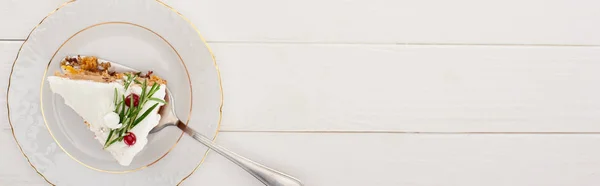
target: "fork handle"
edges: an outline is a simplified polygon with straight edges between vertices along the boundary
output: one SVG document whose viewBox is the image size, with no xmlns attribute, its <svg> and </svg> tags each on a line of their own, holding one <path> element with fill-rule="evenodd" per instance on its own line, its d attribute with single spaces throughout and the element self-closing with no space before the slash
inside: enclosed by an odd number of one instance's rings
<svg viewBox="0 0 600 186">
<path fill-rule="evenodd" d="M 196 140 L 203 144 L 214 151 L 220 154 L 231 161 L 236 164 L 256 178 L 263 183 L 268 186 L 302 186 L 302 183 L 297 179 L 291 176 L 260 164 L 237 154 L 221 146 L 216 144 L 211 140 L 205 136 L 188 127 L 183 123 L 180 120 L 177 124 L 178 129 L 179 128 Z"/>
</svg>

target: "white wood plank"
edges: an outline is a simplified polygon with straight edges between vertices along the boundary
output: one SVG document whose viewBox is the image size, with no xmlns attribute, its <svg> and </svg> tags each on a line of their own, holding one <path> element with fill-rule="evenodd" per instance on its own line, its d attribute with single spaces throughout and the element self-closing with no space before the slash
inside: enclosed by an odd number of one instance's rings
<svg viewBox="0 0 600 186">
<path fill-rule="evenodd" d="M 445 186 L 450 185 L 473 186 L 530 186 L 534 185 L 553 186 L 575 185 L 580 186 L 595 186 L 600 180 L 598 173 L 600 151 L 596 148 L 600 140 L 600 136 L 594 135 L 467 135 L 381 134 L 266 133 L 250 133 L 222 132 L 217 142 L 245 156 L 299 177 L 306 185 L 317 186 L 342 185 L 353 186 L 371 185 L 386 186 L 404 185 L 417 186 Z M 261 185 L 256 180 L 227 160 L 213 153 L 206 160 L 199 170 L 182 185 L 214 185 L 225 186 L 248 185 Z M 44 185 L 44 181 L 29 167 L 17 151 L 16 147 L 5 131 L 0 131 L 0 145 L 11 149 L 0 154 L 0 176 L 0 185 Z"/>
<path fill-rule="evenodd" d="M 494 1 L 460 0 L 451 1 L 439 0 L 412 1 L 406 0 L 363 0 L 359 1 L 339 0 L 322 1 L 318 0 L 294 1 L 266 0 L 249 1 L 231 0 L 214 1 L 210 0 L 189 1 L 167 0 L 166 2 L 194 22 L 209 41 L 226 42 L 306 42 L 365 43 L 443 43 L 498 44 L 547 44 L 600 45 L 600 28 L 597 24 L 600 20 L 600 12 L 596 11 L 600 1 L 582 0 L 575 2 L 567 0 L 516 0 Z M 0 38 L 25 38 L 29 31 L 49 12 L 60 5 L 65 0 L 34 1 L 30 0 L 19 1 L 1 0 L 0 8 Z"/>
<path fill-rule="evenodd" d="M 530 47 L 450 46 L 339 45 L 247 44 L 212 44 L 222 73 L 225 98 L 222 130 L 291 131 L 403 131 L 426 132 L 600 132 L 600 68 L 600 47 Z"/>
<path fill-rule="evenodd" d="M 466 186 L 595 186 L 600 182 L 598 167 L 600 166 L 600 151 L 597 147 L 600 142 L 600 136 L 594 135 L 413 135 L 387 134 L 327 134 L 267 133 L 222 133 L 216 141 L 250 158 L 282 170 L 298 177 L 308 186 L 330 186 L 334 185 L 355 186 L 375 185 L 380 186 L 447 186 L 451 185 Z M 235 186 L 240 185 L 257 186 L 261 185 L 245 172 L 215 154 L 211 154 L 198 172 L 182 185 L 206 185 Z"/>
<path fill-rule="evenodd" d="M 493 1 L 465 0 L 423 0 L 419 1 L 405 0 L 316 0 L 294 1 L 268 0 L 249 1 L 231 0 L 213 1 L 209 0 L 193 1 L 167 0 L 171 4 L 193 20 L 210 41 L 291 42 L 391 43 L 478 43 L 511 44 L 600 44 L 600 27 L 597 23 L 600 19 L 600 13 L 596 10 L 600 2 L 593 0 L 582 0 L 574 2 L 569 0 L 515 0 Z"/>
<path fill-rule="evenodd" d="M 222 73 L 225 92 L 225 103 L 222 129 L 232 131 L 246 130 L 255 131 L 398 131 L 421 132 L 600 132 L 600 113 L 600 89 L 597 85 L 600 80 L 600 62 L 600 47 L 495 47 L 451 46 L 325 45 L 251 44 L 213 44 Z M 2 63 L 0 69 L 6 79 L 20 42 L 0 42 Z M 6 87 L 7 81 L 0 81 L 0 87 Z M 5 92 L 0 90 L 0 97 L 5 97 Z M 6 112 L 6 107 L 0 107 L 0 112 Z M 4 105 L 5 99 L 0 99 L 0 103 Z M 9 125 L 1 125 L 5 130 Z"/>
</svg>

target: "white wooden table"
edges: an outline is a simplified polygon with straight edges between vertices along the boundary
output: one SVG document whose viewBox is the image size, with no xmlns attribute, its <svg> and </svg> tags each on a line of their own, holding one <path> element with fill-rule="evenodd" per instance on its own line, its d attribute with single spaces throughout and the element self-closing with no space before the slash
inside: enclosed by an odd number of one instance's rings
<svg viewBox="0 0 600 186">
<path fill-rule="evenodd" d="M 224 118 L 217 142 L 239 153 L 296 176 L 310 186 L 595 186 L 600 185 L 600 25 L 600 0 L 506 0 L 498 1 L 462 0 L 306 0 L 302 1 L 280 0 L 167 0 L 169 4 L 194 22 L 213 48 L 222 74 L 225 97 Z M 0 105 L 5 105 L 6 90 L 9 72 L 19 46 L 33 27 L 49 12 L 62 4 L 64 0 L 0 0 Z M 26 162 L 15 143 L 7 120 L 6 106 L 0 107 L 0 185 L 48 185 Z M 216 185 L 220 186 L 261 185 L 258 181 L 222 157 L 211 152 L 201 168 L 182 185 Z"/>
</svg>

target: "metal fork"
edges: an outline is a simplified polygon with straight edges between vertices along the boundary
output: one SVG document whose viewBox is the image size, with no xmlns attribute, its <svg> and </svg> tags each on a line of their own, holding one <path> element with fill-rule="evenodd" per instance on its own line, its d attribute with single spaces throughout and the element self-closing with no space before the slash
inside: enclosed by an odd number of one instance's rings
<svg viewBox="0 0 600 186">
<path fill-rule="evenodd" d="M 297 179 L 291 176 L 258 163 L 237 154 L 223 147 L 216 144 L 210 139 L 187 126 L 175 115 L 173 99 L 170 92 L 167 87 L 166 97 L 165 100 L 166 104 L 158 111 L 161 116 L 161 119 L 158 125 L 153 128 L 150 132 L 150 134 L 156 133 L 169 126 L 175 126 L 183 131 L 199 142 L 233 162 L 249 173 L 267 186 L 302 186 L 302 183 Z"/>
</svg>

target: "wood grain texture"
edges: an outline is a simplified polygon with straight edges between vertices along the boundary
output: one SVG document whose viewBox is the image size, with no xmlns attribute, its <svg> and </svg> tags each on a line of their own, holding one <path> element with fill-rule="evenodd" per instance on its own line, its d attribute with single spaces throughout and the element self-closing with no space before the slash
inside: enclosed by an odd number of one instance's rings
<svg viewBox="0 0 600 186">
<path fill-rule="evenodd" d="M 354 186 L 372 185 L 385 186 L 405 185 L 410 186 L 446 186 L 451 185 L 474 186 L 562 186 L 566 185 L 589 186 L 596 186 L 600 179 L 598 173 L 600 151 L 596 148 L 600 140 L 599 135 L 483 135 L 447 134 L 435 135 L 413 134 L 368 134 L 278 133 L 251 133 L 222 132 L 216 142 L 245 156 L 299 177 L 306 185 L 317 186 L 343 185 Z M 229 161 L 213 153 L 208 156 L 205 162 L 195 174 L 181 185 L 257 186 L 262 185 L 248 174 Z M 7 131 L 0 131 L 0 142 L 8 151 L 0 154 L 0 162 L 3 166 L 0 170 L 0 185 L 19 185 L 30 186 L 45 185 L 43 179 L 35 174 L 20 155 Z"/>
<path fill-rule="evenodd" d="M 315 186 L 347 185 L 356 186 L 370 185 L 385 186 L 447 186 L 451 185 L 472 186 L 563 186 L 567 185 L 594 186 L 600 181 L 597 168 L 600 164 L 599 153 L 596 147 L 600 140 L 599 135 L 451 135 L 387 134 L 313 134 L 281 133 L 225 133 L 219 136 L 218 142 L 248 157 L 288 172 L 300 178 L 306 185 Z M 215 154 L 210 154 L 206 163 L 185 185 L 221 185 L 225 186 L 248 185 L 261 185 L 233 164 Z"/>
<path fill-rule="evenodd" d="M 600 132 L 600 89 L 598 85 L 600 81 L 600 47 L 532 47 L 500 46 L 423 46 L 319 44 L 315 45 L 273 44 L 220 44 L 212 44 L 222 73 L 225 96 L 222 130 L 285 131 L 378 131 L 421 132 Z"/>
<path fill-rule="evenodd" d="M 222 129 L 226 131 L 382 131 L 411 132 L 600 132 L 600 114 L 600 89 L 597 85 L 600 80 L 600 63 L 593 62 L 600 60 L 600 47 L 566 47 L 418 46 L 366 45 L 222 44 L 212 43 L 222 73 L 225 98 L 224 114 Z M 7 79 L 12 61 L 21 42 L 3 42 L 2 69 Z M 6 92 L 1 92 L 0 96 L 5 97 Z M 0 111 L 5 112 L 6 107 L 1 107 Z M 6 81 L 0 84 L 6 88 Z"/>
<path fill-rule="evenodd" d="M 196 23 L 200 29 L 210 41 L 286 42 L 316 43 L 325 42 L 348 43 L 451 43 L 522 44 L 600 44 L 599 27 L 596 23 L 600 20 L 600 14 L 597 10 L 600 1 L 588 0 L 577 1 L 561 0 L 546 1 L 542 0 L 515 0 L 493 1 L 463 0 L 448 1 L 444 0 L 424 0 L 420 1 L 400 0 L 327 0 L 290 1 L 272 0 L 244 1 L 231 0 L 215 1 L 206 0 L 194 1 L 167 0 L 171 4 Z"/>
<path fill-rule="evenodd" d="M 559 122 L 556 115 L 581 112 L 593 117 L 596 90 L 591 84 L 597 81 L 596 47 L 519 47 L 328 45 L 252 44 L 213 44 L 222 71 L 227 99 L 223 124 L 223 130 L 308 130 L 353 129 L 388 130 L 395 127 L 417 127 L 418 131 L 430 131 L 426 126 L 445 131 L 498 130 L 493 122 L 483 122 L 480 126 L 464 125 L 480 112 L 499 117 L 526 117 L 535 122 L 507 125 L 518 131 L 544 131 L 548 123 L 567 131 L 583 126 L 592 126 L 592 119 L 573 114 L 574 122 Z M 598 135 L 548 135 L 416 134 L 270 133 L 222 132 L 218 142 L 248 157 L 298 176 L 309 185 L 483 185 L 580 185 L 584 186 L 597 184 L 598 151 L 594 148 L 599 141 Z M 204 165 L 183 185 L 260 185 L 251 176 L 217 155 L 211 154 Z M 44 181 L 28 166 L 15 145 L 7 126 L 3 125 L 0 144 L 13 150 L 0 156 L 0 163 L 14 168 L 0 170 L 2 184 L 43 185 Z M 355 125 L 349 120 L 361 116 L 351 114 L 372 113 L 384 116 L 393 112 L 383 108 L 398 105 L 401 112 L 410 112 L 408 105 L 442 118 L 449 115 L 463 120 L 454 122 L 450 119 L 430 120 L 428 116 L 421 119 L 419 125 L 397 124 L 395 119 L 408 118 L 413 115 L 367 118 L 370 125 Z M 21 42 L 1 42 L 2 72 L 7 72 Z M 302 122 L 305 115 L 315 115 L 327 119 L 325 123 Z M 515 105 L 525 107 L 518 112 L 508 112 L 506 107 Z M 330 112 L 312 112 L 323 108 L 310 106 L 305 103 L 319 103 L 313 106 L 326 106 Z M 330 115 L 334 111 L 350 114 Z M 538 111 L 544 105 L 552 109 Z M 412 97 L 395 96 L 409 93 Z M 4 115 L 0 123 L 7 123 Z M 541 116 L 557 118 L 546 120 Z M 412 82 L 416 80 L 429 86 Z M 506 120 L 495 118 L 501 123 Z"/>
<path fill-rule="evenodd" d="M 374 0 L 370 1 L 342 0 L 322 1 L 318 0 L 298 1 L 265 0 L 251 1 L 224 0 L 220 1 L 203 0 L 194 1 L 166 0 L 165 2 L 178 10 L 195 23 L 209 41 L 228 42 L 286 42 L 309 43 L 429 43 L 482 44 L 600 45 L 600 28 L 596 23 L 600 21 L 600 13 L 596 10 L 600 2 L 592 0 L 583 0 L 575 2 L 567 0 L 544 1 L 540 0 L 516 0 L 494 1 L 460 0 L 455 1 L 435 0 L 414 1 L 402 0 Z M 0 7 L 0 38 L 25 38 L 28 32 L 49 12 L 62 4 L 65 0 L 35 1 L 17 1 L 3 0 Z"/>
<path fill-rule="evenodd" d="M 600 181 L 598 175 L 600 134 L 514 134 L 548 132 L 600 132 L 600 74 L 600 26 L 599 1 L 533 0 L 478 1 L 474 0 L 443 1 L 371 0 L 286 1 L 276 0 L 239 1 L 230 0 L 210 1 L 164 0 L 194 23 L 213 47 L 222 73 L 225 92 L 225 103 L 222 129 L 217 142 L 243 155 L 296 176 L 311 186 L 347 185 L 466 186 L 596 186 Z M 0 90 L 5 90 L 12 63 L 21 42 L 29 32 L 47 14 L 66 0 L 0 0 Z M 6 91 L 0 91 L 0 146 L 5 148 L 0 155 L 0 185 L 39 186 L 48 184 L 26 163 L 12 137 L 5 108 Z M 211 153 L 198 171 L 182 185 L 217 185 L 221 186 L 260 185 L 254 178 L 217 154 Z M 511 134 L 466 134 L 462 132 L 495 132 Z M 324 131 L 344 131 L 352 133 L 324 133 Z M 419 132 L 442 132 L 438 134 L 423 134 Z"/>
</svg>

